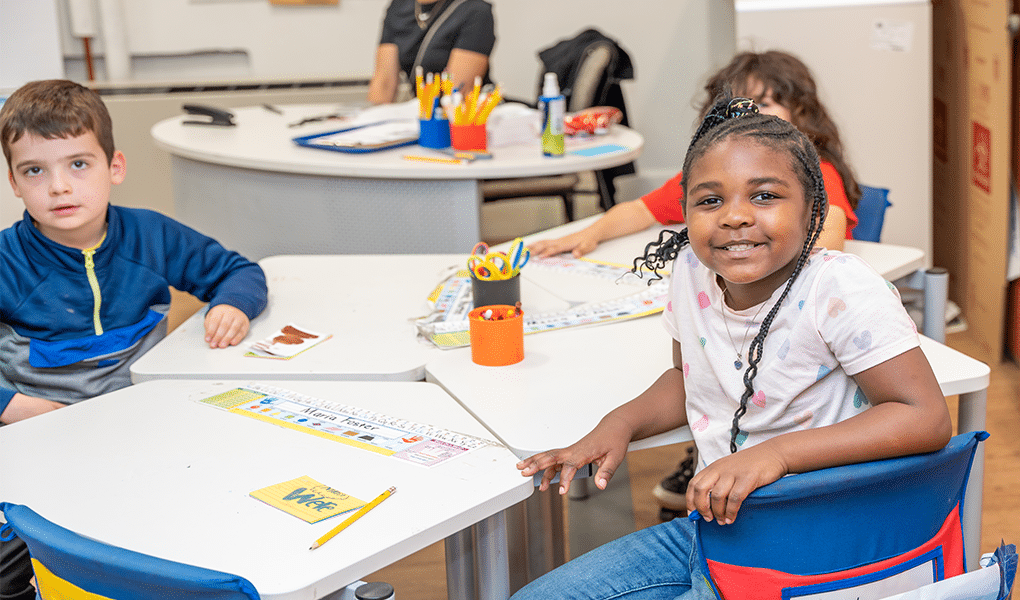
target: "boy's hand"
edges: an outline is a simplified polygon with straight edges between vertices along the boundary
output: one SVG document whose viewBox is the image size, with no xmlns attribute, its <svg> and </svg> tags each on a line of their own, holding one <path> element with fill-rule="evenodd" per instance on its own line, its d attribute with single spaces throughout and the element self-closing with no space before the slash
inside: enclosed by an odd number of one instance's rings
<svg viewBox="0 0 1020 600">
<path fill-rule="evenodd" d="M 598 470 L 594 476 L 595 485 L 600 489 L 605 489 L 613 475 L 625 456 L 631 437 L 631 431 L 620 419 L 606 418 L 591 432 L 570 447 L 543 452 L 523 460 L 516 465 L 524 476 L 532 476 L 540 470 L 545 470 L 539 486 L 540 491 L 546 490 L 556 475 L 560 474 L 559 493 L 566 494 L 570 483 L 577 471 L 590 463 L 597 464 Z"/>
<path fill-rule="evenodd" d="M 740 507 L 745 498 L 756 489 L 773 482 L 786 475 L 788 471 L 785 462 L 766 442 L 723 457 L 704 468 L 693 477 L 688 486 L 686 497 L 688 511 L 697 510 L 707 522 L 716 519 L 719 524 L 730 524 L 734 522 Z"/>
<path fill-rule="evenodd" d="M 65 407 L 66 405 L 62 403 L 41 398 L 30 396 L 20 393 L 16 393 L 11 400 L 0 416 L 0 422 L 7 424 L 14 423 L 41 414 Z"/>
<path fill-rule="evenodd" d="M 245 337 L 249 329 L 250 322 L 247 316 L 240 310 L 230 305 L 221 304 L 209 309 L 204 322 L 206 335 L 205 340 L 211 348 L 223 348 L 239 344 Z"/>
</svg>

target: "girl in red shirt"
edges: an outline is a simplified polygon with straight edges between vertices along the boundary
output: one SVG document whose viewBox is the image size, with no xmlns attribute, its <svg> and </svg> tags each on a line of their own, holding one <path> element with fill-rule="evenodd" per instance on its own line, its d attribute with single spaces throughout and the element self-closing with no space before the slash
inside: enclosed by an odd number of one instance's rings
<svg viewBox="0 0 1020 600">
<path fill-rule="evenodd" d="M 738 54 L 728 65 L 714 75 L 705 86 L 706 98 L 702 107 L 702 117 L 711 106 L 713 99 L 725 90 L 754 99 L 762 113 L 775 115 L 793 124 L 813 141 L 820 157 L 829 209 L 818 246 L 842 251 L 844 239 L 852 239 L 851 233 L 857 222 L 854 210 L 860 197 L 860 189 L 844 156 L 837 128 L 818 97 L 816 84 L 807 66 L 794 56 L 779 50 L 760 53 L 746 52 Z M 529 249 L 538 256 L 546 256 L 567 252 L 579 257 L 592 251 L 602 241 L 637 232 L 659 223 L 664 225 L 683 223 L 681 172 L 656 190 L 638 199 L 615 205 L 593 224 L 578 232 L 553 240 L 542 240 L 530 245 Z"/>
</svg>

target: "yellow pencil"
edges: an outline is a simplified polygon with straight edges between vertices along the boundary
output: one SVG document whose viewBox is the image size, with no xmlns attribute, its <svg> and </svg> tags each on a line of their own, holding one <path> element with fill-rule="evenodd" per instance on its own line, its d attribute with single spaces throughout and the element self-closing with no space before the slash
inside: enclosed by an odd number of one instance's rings
<svg viewBox="0 0 1020 600">
<path fill-rule="evenodd" d="M 459 158 L 453 158 L 439 157 L 415 155 L 405 155 L 402 157 L 406 160 L 424 162 L 432 162 L 446 164 L 463 164 L 463 160 Z"/>
<path fill-rule="evenodd" d="M 423 69 L 420 65 L 416 67 L 416 73 L 415 77 L 416 83 L 416 93 L 419 103 L 419 118 L 428 118 L 425 114 L 426 108 L 424 97 L 424 73 Z"/>
<path fill-rule="evenodd" d="M 361 508 L 341 523 L 314 542 L 310 549 L 313 550 L 321 546 L 379 504 L 395 492 L 396 487 L 390 487 L 373 500 Z"/>
<path fill-rule="evenodd" d="M 480 125 L 485 124 L 489 115 L 495 107 L 501 100 L 501 88 L 497 85 L 490 94 L 487 95 L 482 105 L 477 112 L 473 124 Z"/>
<path fill-rule="evenodd" d="M 471 92 L 467 99 L 467 124 L 473 123 L 478 107 L 478 102 L 480 94 L 482 80 L 480 76 L 476 76 L 474 80 L 473 87 Z"/>
</svg>

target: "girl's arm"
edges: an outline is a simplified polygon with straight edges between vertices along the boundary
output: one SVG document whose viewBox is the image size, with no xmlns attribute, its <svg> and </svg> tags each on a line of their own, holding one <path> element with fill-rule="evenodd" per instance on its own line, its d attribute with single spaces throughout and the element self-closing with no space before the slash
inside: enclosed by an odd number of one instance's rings
<svg viewBox="0 0 1020 600">
<path fill-rule="evenodd" d="M 582 230 L 554 240 L 542 240 L 529 245 L 529 249 L 539 257 L 548 256 L 570 251 L 574 257 L 580 257 L 593 251 L 600 242 L 644 230 L 656 223 L 655 217 L 640 198 L 615 205 L 592 224 Z"/>
<path fill-rule="evenodd" d="M 843 251 L 846 233 L 847 216 L 843 209 L 830 204 L 823 227 L 816 245 L 818 247 L 822 247 L 832 250 Z"/>
<path fill-rule="evenodd" d="M 397 45 L 390 43 L 383 43 L 378 46 L 376 55 L 374 73 L 369 85 L 368 98 L 369 102 L 376 104 L 392 103 L 396 97 L 400 74 L 400 69 Z"/>
<path fill-rule="evenodd" d="M 605 489 L 624 457 L 630 442 L 664 432 L 686 424 L 685 395 L 680 344 L 673 340 L 673 366 L 664 373 L 644 392 L 632 400 L 608 413 L 591 432 L 570 447 L 539 453 L 516 464 L 524 476 L 532 476 L 539 471 L 545 470 L 539 489 L 545 491 L 556 474 L 560 475 L 559 492 L 565 494 L 577 470 L 590 463 L 598 465 L 594 483 L 601 489 Z"/>
<path fill-rule="evenodd" d="M 920 348 L 916 347 L 853 376 L 872 406 L 860 414 L 836 424 L 784 434 L 720 459 L 699 472 L 689 484 L 687 495 L 688 510 L 697 510 L 708 520 L 716 518 L 723 524 L 733 523 L 742 502 L 752 491 L 785 475 L 842 465 L 935 451 L 945 446 L 952 434 L 952 425 L 946 403 L 933 372 Z"/>
</svg>

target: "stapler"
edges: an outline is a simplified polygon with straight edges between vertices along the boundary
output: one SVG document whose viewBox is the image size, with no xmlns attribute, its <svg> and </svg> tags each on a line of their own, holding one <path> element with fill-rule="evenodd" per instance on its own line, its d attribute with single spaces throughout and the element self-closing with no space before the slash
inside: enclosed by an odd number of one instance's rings
<svg viewBox="0 0 1020 600">
<path fill-rule="evenodd" d="M 181 106 L 188 114 L 193 115 L 207 116 L 211 120 L 186 120 L 181 123 L 186 124 L 209 125 L 218 126 L 235 126 L 236 124 L 233 120 L 234 114 L 227 110 L 204 105 L 190 104 L 186 104 Z"/>
</svg>

